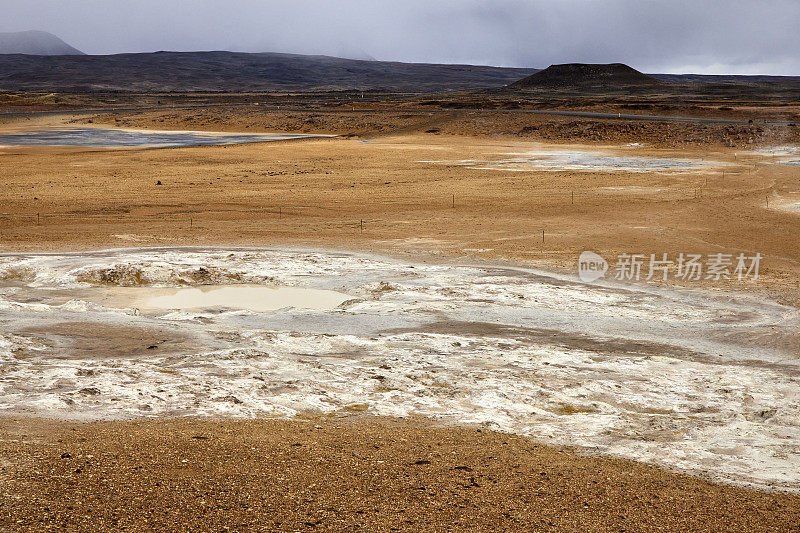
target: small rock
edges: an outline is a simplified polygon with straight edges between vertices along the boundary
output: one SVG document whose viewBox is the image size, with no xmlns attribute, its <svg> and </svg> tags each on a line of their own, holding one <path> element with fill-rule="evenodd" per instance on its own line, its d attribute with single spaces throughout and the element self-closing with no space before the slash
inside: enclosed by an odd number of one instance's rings
<svg viewBox="0 0 800 533">
<path fill-rule="evenodd" d="M 224 402 L 229 402 L 235 404 L 241 404 L 244 402 L 232 395 L 227 395 L 229 396 L 220 397 L 216 398 L 215 401 Z"/>
</svg>

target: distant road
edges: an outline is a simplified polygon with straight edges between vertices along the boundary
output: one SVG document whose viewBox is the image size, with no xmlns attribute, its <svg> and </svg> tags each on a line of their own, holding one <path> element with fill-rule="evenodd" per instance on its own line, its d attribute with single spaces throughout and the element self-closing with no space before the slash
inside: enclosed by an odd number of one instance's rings
<svg viewBox="0 0 800 533">
<path fill-rule="evenodd" d="M 245 103 L 237 104 L 221 103 L 219 104 L 190 104 L 170 106 L 96 108 L 90 109 L 0 113 L 0 117 L 28 117 L 67 114 L 101 114 L 143 111 L 164 111 L 180 109 L 199 109 L 219 107 L 258 107 L 259 109 L 314 113 L 416 113 L 423 114 L 465 112 L 474 113 L 514 113 L 579 117 L 631 121 L 655 121 L 730 124 L 757 124 L 787 126 L 797 124 L 789 121 L 767 121 L 736 119 L 727 119 L 681 116 L 648 115 L 579 111 L 551 110 L 505 109 L 393 109 L 327 109 L 268 105 L 260 103 Z"/>
</svg>

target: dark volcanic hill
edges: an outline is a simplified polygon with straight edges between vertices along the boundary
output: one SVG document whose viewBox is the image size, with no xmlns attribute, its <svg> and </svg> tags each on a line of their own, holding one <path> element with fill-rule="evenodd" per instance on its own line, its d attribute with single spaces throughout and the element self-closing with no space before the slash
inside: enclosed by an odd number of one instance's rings
<svg viewBox="0 0 800 533">
<path fill-rule="evenodd" d="M 630 87 L 644 88 L 664 86 L 665 82 L 642 73 L 624 64 L 619 63 L 605 64 L 592 64 L 573 63 L 567 64 L 552 65 L 508 86 L 512 89 L 527 89 L 548 88 L 585 90 L 594 88 L 608 90 Z"/>
<path fill-rule="evenodd" d="M 65 91 L 188 92 L 228 91 L 233 92 L 258 91 L 358 90 L 380 89 L 407 92 L 428 92 L 496 87 L 505 85 L 531 73 L 534 69 L 505 68 L 484 66 L 424 64 L 354 60 L 331 57 L 270 53 L 239 53 L 219 51 L 215 52 L 165 52 L 111 55 L 63 56 L 0 55 L 0 90 Z"/>
<path fill-rule="evenodd" d="M 46 32 L 40 31 L 25 31 L 21 32 L 0 33 L 0 54 L 23 54 L 48 56 L 73 55 L 83 55 L 83 52 L 69 45 L 56 36 Z"/>
</svg>

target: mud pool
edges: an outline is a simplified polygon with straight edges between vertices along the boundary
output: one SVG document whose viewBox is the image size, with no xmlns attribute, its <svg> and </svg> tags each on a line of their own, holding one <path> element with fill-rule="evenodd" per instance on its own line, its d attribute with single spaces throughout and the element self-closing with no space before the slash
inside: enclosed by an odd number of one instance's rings
<svg viewBox="0 0 800 533">
<path fill-rule="evenodd" d="M 131 293 L 144 292 L 144 294 L 135 294 L 137 308 L 182 310 L 189 309 L 218 309 L 260 311 L 272 311 L 289 308 L 326 310 L 334 308 L 348 299 L 347 295 L 333 291 L 291 287 L 273 288 L 248 285 L 235 285 L 231 286 L 215 286 L 196 288 L 169 289 L 157 291 L 161 294 L 135 289 Z"/>
</svg>

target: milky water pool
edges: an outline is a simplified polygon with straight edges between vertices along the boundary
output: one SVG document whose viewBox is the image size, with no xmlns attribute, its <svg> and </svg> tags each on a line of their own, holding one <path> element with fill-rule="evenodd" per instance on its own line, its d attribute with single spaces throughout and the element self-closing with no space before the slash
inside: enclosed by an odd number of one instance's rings
<svg viewBox="0 0 800 533">
<path fill-rule="evenodd" d="M 668 290 L 646 285 L 587 284 L 569 276 L 501 265 L 416 263 L 372 256 L 317 250 L 187 249 L 128 249 L 75 254 L 5 254 L 0 259 L 0 412 L 81 419 L 129 418 L 159 416 L 303 417 L 361 412 L 387 416 L 423 416 L 449 423 L 471 424 L 708 475 L 713 479 L 800 490 L 800 362 L 793 350 L 798 321 L 797 310 L 767 300 L 715 292 Z"/>
<path fill-rule="evenodd" d="M 49 128 L 0 133 L 0 146 L 63 146 L 111 148 L 126 147 L 159 148 L 222 145 L 286 140 L 327 136 L 303 134 L 272 133 L 268 134 L 251 134 L 193 131 L 168 131 L 97 128 L 54 128 Z"/>
<path fill-rule="evenodd" d="M 219 286 L 143 291 L 138 289 L 134 292 L 142 292 L 146 294 L 137 294 L 134 303 L 138 308 L 183 310 L 192 309 L 221 309 L 259 311 L 271 311 L 289 308 L 324 310 L 334 308 L 348 299 L 347 295 L 334 291 L 292 287 L 280 287 L 276 288 L 247 285 L 234 285 L 232 286 Z"/>
<path fill-rule="evenodd" d="M 508 157 L 491 160 L 427 161 L 418 161 L 422 163 L 442 163 L 482 170 L 529 171 L 571 171 L 638 172 L 661 171 L 682 172 L 699 170 L 712 163 L 694 159 L 656 158 L 657 157 L 618 155 L 606 153 L 580 150 L 552 150 L 548 149 L 521 153 L 502 154 Z"/>
<path fill-rule="evenodd" d="M 792 145 L 782 145 L 778 146 L 767 147 L 749 152 L 763 157 L 767 157 L 774 163 L 783 165 L 800 166 L 800 159 L 797 158 L 800 156 L 800 146 Z"/>
</svg>

